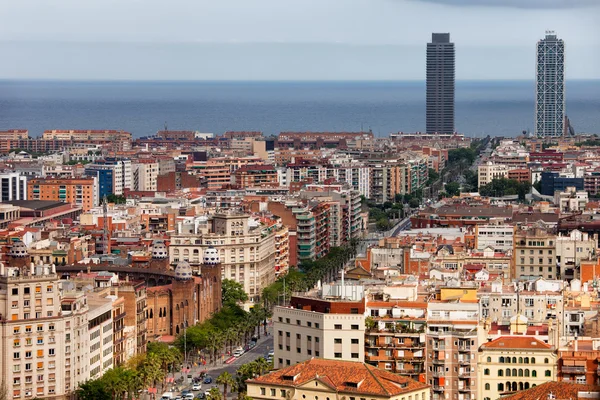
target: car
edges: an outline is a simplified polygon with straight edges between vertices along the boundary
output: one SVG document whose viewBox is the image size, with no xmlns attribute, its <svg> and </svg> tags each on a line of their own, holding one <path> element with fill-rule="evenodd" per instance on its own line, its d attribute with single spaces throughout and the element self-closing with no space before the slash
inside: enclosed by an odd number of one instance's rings
<svg viewBox="0 0 600 400">
<path fill-rule="evenodd" d="M 194 398 L 194 394 L 191 392 L 189 392 L 185 394 L 182 394 L 183 399 L 188 400 L 193 400 Z"/>
<path fill-rule="evenodd" d="M 201 384 L 199 382 L 195 382 L 192 387 L 192 391 L 199 391 L 201 388 Z"/>
<path fill-rule="evenodd" d="M 205 393 L 200 392 L 201 393 L 199 393 L 196 395 L 196 399 L 198 399 L 202 400 L 206 398 L 206 397 Z"/>
<path fill-rule="evenodd" d="M 181 396 L 177 395 L 179 396 L 175 396 L 173 400 L 182 400 L 182 396 Z"/>
<path fill-rule="evenodd" d="M 274 356 L 274 350 L 271 350 L 269 351 L 267 356 Z"/>
<path fill-rule="evenodd" d="M 204 384 L 211 384 L 213 380 L 212 377 L 207 375 L 208 376 L 205 376 L 204 380 Z"/>
<path fill-rule="evenodd" d="M 244 350 L 245 349 L 239 348 L 235 350 L 233 354 L 234 357 L 239 357 L 244 354 Z"/>
</svg>

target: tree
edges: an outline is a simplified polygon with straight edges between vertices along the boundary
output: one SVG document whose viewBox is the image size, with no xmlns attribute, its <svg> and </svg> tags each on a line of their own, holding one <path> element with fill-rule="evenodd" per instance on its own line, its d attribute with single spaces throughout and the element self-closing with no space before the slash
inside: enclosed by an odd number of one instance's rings
<svg viewBox="0 0 600 400">
<path fill-rule="evenodd" d="M 412 208 L 416 208 L 419 207 L 420 203 L 420 201 L 416 198 L 411 198 L 409 202 L 409 206 Z"/>
<path fill-rule="evenodd" d="M 383 217 L 379 219 L 378 218 L 376 225 L 377 230 L 380 231 L 385 231 L 389 229 L 391 225 L 389 219 L 388 221 L 387 217 Z"/>
<path fill-rule="evenodd" d="M 429 168 L 428 171 L 428 178 L 427 185 L 429 186 L 438 180 L 440 175 L 435 169 L 431 168 Z"/>
<path fill-rule="evenodd" d="M 206 397 L 207 400 L 224 400 L 224 398 L 223 396 L 217 387 L 212 387 L 209 391 L 207 396 Z"/>
<path fill-rule="evenodd" d="M 375 329 L 377 325 L 377 322 L 370 316 L 365 318 L 365 326 L 366 330 L 371 331 Z"/>
<path fill-rule="evenodd" d="M 124 204 L 126 203 L 126 199 L 125 196 L 121 195 L 117 195 L 110 193 L 112 194 L 107 195 L 107 200 L 109 203 L 120 204 Z"/>
<path fill-rule="evenodd" d="M 228 387 L 233 389 L 233 388 L 235 384 L 235 379 L 228 371 L 224 371 L 217 377 L 216 382 L 218 384 L 223 385 L 223 396 L 226 400 L 227 396 L 227 391 Z"/>
<path fill-rule="evenodd" d="M 77 398 L 80 400 L 112 400 L 111 394 L 101 379 L 96 379 L 94 380 L 89 380 L 85 382 L 80 384 L 78 389 L 76 391 Z M 4 400 L 7 398 L 0 395 L 0 400 Z"/>
<path fill-rule="evenodd" d="M 445 185 L 445 191 L 450 197 L 454 196 L 458 196 L 460 193 L 460 184 L 456 182 L 450 182 Z"/>
<path fill-rule="evenodd" d="M 231 304 L 243 303 L 248 300 L 248 296 L 244 290 L 244 288 L 242 284 L 236 281 L 229 279 L 224 279 L 222 282 L 222 303 L 224 304 L 233 303 Z"/>
</svg>

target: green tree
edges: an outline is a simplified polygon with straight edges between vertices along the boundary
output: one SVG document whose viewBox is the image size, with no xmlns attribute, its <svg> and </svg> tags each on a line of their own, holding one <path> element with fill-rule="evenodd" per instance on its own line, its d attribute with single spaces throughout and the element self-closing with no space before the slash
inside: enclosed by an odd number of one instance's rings
<svg viewBox="0 0 600 400">
<path fill-rule="evenodd" d="M 243 303 L 248 300 L 248 296 L 246 293 L 242 284 L 236 281 L 229 279 L 224 279 L 222 282 L 222 300 L 223 304 L 234 303 L 232 304 Z"/>
<path fill-rule="evenodd" d="M 379 231 L 385 231 L 389 229 L 391 225 L 389 220 L 385 217 L 381 217 L 383 218 L 378 219 L 376 225 L 376 229 Z"/>
<path fill-rule="evenodd" d="M 440 175 L 435 169 L 431 168 L 429 168 L 428 171 L 428 178 L 427 185 L 429 186 L 438 180 Z"/>
<path fill-rule="evenodd" d="M 377 322 L 370 316 L 365 318 L 365 326 L 366 330 L 371 331 L 375 329 L 377 325 Z"/>
<path fill-rule="evenodd" d="M 79 387 L 76 391 L 76 395 L 78 400 L 112 400 L 111 394 L 101 379 L 96 379 L 94 380 L 89 380 L 85 382 L 80 384 Z M 0 400 L 5 400 L 8 398 L 0 396 Z"/>
<path fill-rule="evenodd" d="M 412 208 L 416 208 L 419 207 L 420 203 L 420 201 L 416 198 L 411 198 L 409 202 L 409 206 Z"/>
<path fill-rule="evenodd" d="M 223 385 L 223 398 L 227 399 L 227 389 L 230 388 L 233 390 L 234 387 L 236 382 L 234 377 L 227 371 L 224 371 L 217 377 L 216 382 L 218 384 Z"/>
<path fill-rule="evenodd" d="M 445 191 L 450 197 L 454 196 L 458 196 L 460 193 L 460 184 L 456 182 L 450 182 L 446 184 L 445 185 Z"/>
<path fill-rule="evenodd" d="M 217 387 L 212 387 L 209 391 L 207 396 L 206 397 L 207 400 L 224 400 L 224 398 L 223 396 Z"/>
<path fill-rule="evenodd" d="M 125 204 L 126 202 L 126 197 L 122 195 L 117 195 L 110 193 L 112 194 L 107 195 L 107 200 L 109 203 L 120 204 Z"/>
</svg>

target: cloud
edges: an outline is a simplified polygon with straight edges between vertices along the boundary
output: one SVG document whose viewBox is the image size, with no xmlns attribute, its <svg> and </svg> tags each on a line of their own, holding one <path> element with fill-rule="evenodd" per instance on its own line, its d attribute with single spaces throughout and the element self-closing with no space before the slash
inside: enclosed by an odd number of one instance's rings
<svg viewBox="0 0 600 400">
<path fill-rule="evenodd" d="M 475 6 L 482 7 L 524 8 L 527 9 L 551 9 L 574 8 L 592 7 L 600 5 L 600 0 L 410 0 L 416 2 L 423 2 L 443 4 L 445 5 L 463 7 L 473 7 Z"/>
</svg>

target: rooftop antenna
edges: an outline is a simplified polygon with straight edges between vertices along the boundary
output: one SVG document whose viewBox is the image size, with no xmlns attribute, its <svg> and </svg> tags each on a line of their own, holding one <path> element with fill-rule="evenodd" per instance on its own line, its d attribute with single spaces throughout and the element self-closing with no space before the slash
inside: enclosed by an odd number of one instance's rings
<svg viewBox="0 0 600 400">
<path fill-rule="evenodd" d="M 168 129 L 167 123 L 165 120 L 164 126 L 164 130 L 165 132 L 169 130 Z"/>
</svg>

